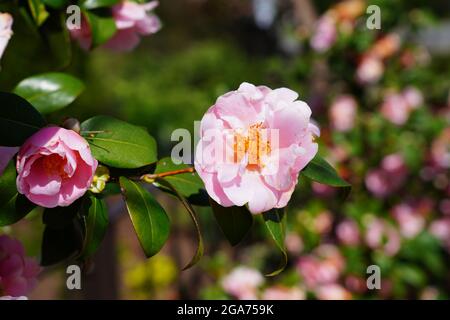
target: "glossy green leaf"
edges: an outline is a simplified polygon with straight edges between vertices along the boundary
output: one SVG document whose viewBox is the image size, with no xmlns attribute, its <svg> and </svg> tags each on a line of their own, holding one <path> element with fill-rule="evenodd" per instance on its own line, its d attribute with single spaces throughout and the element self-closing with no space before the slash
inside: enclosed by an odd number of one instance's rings
<svg viewBox="0 0 450 320">
<path fill-rule="evenodd" d="M 35 22 L 38 26 L 40 26 L 46 21 L 49 16 L 49 14 L 46 9 L 44 3 L 39 0 L 28 0 L 28 3 L 31 14 Z"/>
<path fill-rule="evenodd" d="M 197 173 L 193 172 L 191 173 L 186 173 L 173 175 L 165 177 L 163 177 L 173 185 L 177 190 L 181 194 L 186 197 L 189 197 L 193 195 L 198 194 L 204 189 L 203 181 L 199 177 Z M 155 171 L 156 174 L 161 173 L 186 169 L 191 167 L 185 164 L 174 164 L 170 157 L 160 159 L 157 163 Z"/>
<path fill-rule="evenodd" d="M 45 73 L 28 78 L 23 80 L 15 87 L 14 92 L 27 100 L 41 113 L 50 113 L 65 107 L 74 101 L 81 93 L 84 89 L 84 84 L 78 79 L 70 75 L 62 73 Z"/>
<path fill-rule="evenodd" d="M 182 270 L 187 270 L 196 264 L 200 260 L 204 253 L 204 245 L 200 227 L 196 216 L 195 211 L 192 206 L 181 193 L 179 193 L 175 187 L 169 182 L 163 178 L 158 178 L 157 181 L 160 184 L 173 191 L 173 192 L 179 199 L 189 214 L 195 226 L 197 235 L 197 239 L 198 243 L 196 251 L 190 262 Z"/>
<path fill-rule="evenodd" d="M 47 225 L 44 231 L 41 249 L 41 266 L 47 266 L 55 264 L 76 256 L 81 250 L 83 243 L 83 235 L 84 231 L 81 223 L 78 219 L 74 219 L 68 224 L 60 228 L 54 228 Z"/>
<path fill-rule="evenodd" d="M 16 169 L 13 161 L 11 161 L 0 178 L 0 226 L 4 226 L 14 224 L 26 216 L 35 206 L 27 199 L 22 195 L 18 194 L 16 187 Z"/>
<path fill-rule="evenodd" d="M 82 133 L 90 144 L 94 157 L 102 163 L 117 168 L 129 168 L 127 169 L 138 168 L 150 164 L 157 161 L 157 156 L 156 143 L 153 137 L 150 136 L 146 130 L 142 128 L 111 117 L 103 116 L 97 116 L 84 121 L 81 126 Z"/>
<path fill-rule="evenodd" d="M 93 13 L 89 11 L 84 11 L 85 15 L 91 28 L 92 42 L 92 47 L 94 48 L 99 46 L 107 42 L 117 31 L 116 26 L 115 20 L 110 16 L 100 16 Z"/>
<path fill-rule="evenodd" d="M 283 271 L 287 264 L 287 253 L 285 245 L 286 227 L 286 215 L 283 209 L 273 209 L 269 211 L 262 214 L 265 225 L 270 235 L 274 241 L 276 245 L 280 250 L 282 254 L 282 260 L 278 269 L 274 271 L 266 276 L 274 276 L 278 274 Z"/>
<path fill-rule="evenodd" d="M 98 198 L 94 196 L 91 196 L 86 199 L 82 206 L 82 212 L 86 221 L 86 233 L 82 252 L 81 256 L 85 259 L 91 256 L 96 252 L 100 245 L 106 233 L 109 222 L 108 212 L 104 200 Z"/>
<path fill-rule="evenodd" d="M 149 192 L 138 183 L 124 177 L 120 177 L 120 183 L 126 203 L 127 209 L 131 218 L 133 225 L 141 245 L 147 257 L 150 257 L 159 252 L 167 240 L 169 235 L 170 227 L 170 221 L 165 211 Z"/>
<path fill-rule="evenodd" d="M 85 0 L 82 6 L 87 9 L 94 9 L 104 7 L 110 7 L 118 3 L 121 0 Z"/>
<path fill-rule="evenodd" d="M 28 101 L 17 95 L 10 93 L 0 92 L 0 146 L 21 146 L 25 141 L 28 138 L 33 134 L 46 125 L 45 121 L 40 114 Z"/>
<path fill-rule="evenodd" d="M 340 177 L 334 168 L 325 160 L 317 154 L 314 158 L 301 172 L 302 175 L 314 181 L 327 185 L 335 187 L 339 187 L 344 188 L 344 193 L 346 197 L 351 190 L 351 185 Z"/>
<path fill-rule="evenodd" d="M 213 211 L 215 217 L 222 231 L 226 237 L 233 246 L 237 245 L 246 235 L 251 228 L 253 221 L 253 216 L 245 206 L 241 207 L 236 206 L 228 207 L 223 207 L 218 204 L 212 199 L 210 199 L 211 207 Z"/>
</svg>

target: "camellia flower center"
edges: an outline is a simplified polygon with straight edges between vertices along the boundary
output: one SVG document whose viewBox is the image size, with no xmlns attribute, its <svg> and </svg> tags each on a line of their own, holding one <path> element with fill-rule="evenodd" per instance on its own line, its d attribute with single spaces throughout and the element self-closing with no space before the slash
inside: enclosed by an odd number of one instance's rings
<svg viewBox="0 0 450 320">
<path fill-rule="evenodd" d="M 56 154 L 52 154 L 47 156 L 43 157 L 42 163 L 46 174 L 50 176 L 54 176 L 55 175 L 59 176 L 63 179 L 69 178 L 67 173 L 64 169 L 65 164 L 65 160 L 60 156 Z"/>
<path fill-rule="evenodd" d="M 264 167 L 263 160 L 264 157 L 270 154 L 271 150 L 270 142 L 267 138 L 267 131 L 264 127 L 262 123 L 258 123 L 249 127 L 248 131 L 246 135 L 244 135 L 240 132 L 234 132 L 234 149 L 233 147 L 234 154 L 233 161 L 237 163 L 241 162 L 244 156 L 248 154 L 248 162 L 246 166 L 247 170 L 257 170 Z"/>
</svg>

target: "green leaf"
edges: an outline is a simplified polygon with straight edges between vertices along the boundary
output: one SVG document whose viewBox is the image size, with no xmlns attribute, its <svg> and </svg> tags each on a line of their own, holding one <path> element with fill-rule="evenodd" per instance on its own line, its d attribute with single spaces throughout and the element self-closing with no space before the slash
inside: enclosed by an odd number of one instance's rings
<svg viewBox="0 0 450 320">
<path fill-rule="evenodd" d="M 145 129 L 107 116 L 97 116 L 84 121 L 81 126 L 82 133 L 90 144 L 93 155 L 100 162 L 112 167 L 129 169 L 138 168 L 152 163 L 157 161 L 157 156 L 156 143 L 153 137 L 151 137 Z"/>
<path fill-rule="evenodd" d="M 87 19 L 91 29 L 92 41 L 92 47 L 94 48 L 99 46 L 107 42 L 116 32 L 116 24 L 114 19 L 110 16 L 100 16 L 93 13 L 89 11 L 84 11 L 85 15 Z"/>
<path fill-rule="evenodd" d="M 78 212 L 79 212 L 82 201 L 82 199 L 75 202 L 69 206 L 65 207 L 45 208 L 43 215 L 43 222 L 44 224 L 53 228 L 63 228 L 71 224 L 77 216 Z"/>
<path fill-rule="evenodd" d="M 90 196 L 82 206 L 82 211 L 85 217 L 86 221 L 86 235 L 84 241 L 83 249 L 81 255 L 83 259 L 85 259 L 91 256 L 96 252 L 102 241 L 106 233 L 109 222 L 109 219 L 107 209 L 104 200 L 98 198 L 94 196 Z"/>
<path fill-rule="evenodd" d="M 78 219 L 74 219 L 68 224 L 60 228 L 54 228 L 47 225 L 44 231 L 41 249 L 41 266 L 47 266 L 52 265 L 63 261 L 75 256 L 80 252 L 83 242 L 83 228 L 81 223 Z"/>
<path fill-rule="evenodd" d="M 90 9 L 94 9 L 104 7 L 110 7 L 118 3 L 121 0 L 85 0 L 83 3 L 83 8 Z"/>
<path fill-rule="evenodd" d="M 35 22 L 38 26 L 41 26 L 46 20 L 49 16 L 49 14 L 46 9 L 44 4 L 39 0 L 28 0 L 28 3 L 31 14 Z"/>
<path fill-rule="evenodd" d="M 33 134 L 46 125 L 45 121 L 40 114 L 28 101 L 17 95 L 9 93 L 0 92 L 0 146 L 10 146 L 8 147 L 20 146 Z"/>
<path fill-rule="evenodd" d="M 172 175 L 165 177 L 165 180 L 169 181 L 178 191 L 181 194 L 186 197 L 189 197 L 193 195 L 198 194 L 204 189 L 204 185 L 202 180 L 201 180 L 196 172 L 187 173 Z M 154 173 L 158 174 L 171 171 L 175 171 L 190 168 L 190 166 L 183 164 L 174 164 L 170 157 L 167 157 L 162 159 L 157 162 L 156 168 Z"/>
<path fill-rule="evenodd" d="M 333 167 L 325 160 L 317 154 L 314 158 L 301 172 L 302 175 L 314 181 L 327 185 L 344 188 L 344 193 L 346 197 L 351 191 L 351 185 L 340 177 Z"/>
<path fill-rule="evenodd" d="M 59 9 L 66 5 L 67 1 L 68 0 L 42 0 L 43 3 L 48 6 L 55 9 Z"/>
<path fill-rule="evenodd" d="M 253 221 L 253 216 L 245 206 L 241 207 L 236 206 L 228 207 L 222 207 L 212 199 L 210 199 L 210 203 L 215 217 L 222 231 L 226 237 L 233 246 L 237 245 L 246 235 L 250 229 L 252 225 Z"/>
<path fill-rule="evenodd" d="M 13 161 L 11 161 L 0 178 L 0 226 L 4 226 L 14 224 L 26 216 L 35 206 L 34 204 L 30 202 L 27 198 L 17 192 L 16 185 L 16 169 Z"/>
<path fill-rule="evenodd" d="M 161 250 L 168 238 L 170 229 L 170 221 L 165 211 L 149 192 L 139 184 L 124 177 L 120 177 L 120 185 L 123 190 L 123 194 L 126 202 L 127 209 L 129 213 L 135 230 L 141 245 L 147 257 L 151 257 Z"/>
<path fill-rule="evenodd" d="M 28 101 L 40 112 L 46 114 L 64 108 L 75 100 L 81 93 L 84 89 L 84 84 L 78 79 L 70 75 L 62 73 L 45 73 L 28 78 L 23 80 L 15 87 L 14 92 Z"/>
<path fill-rule="evenodd" d="M 202 236 L 199 224 L 196 217 L 195 211 L 191 205 L 182 194 L 178 192 L 172 184 L 163 178 L 157 178 L 157 182 L 162 185 L 173 191 L 173 192 L 179 199 L 182 203 L 185 208 L 188 212 L 196 228 L 198 244 L 196 251 L 190 262 L 181 270 L 186 270 L 190 268 L 196 264 L 200 260 L 203 255 L 204 251 L 204 245 Z"/>
<path fill-rule="evenodd" d="M 16 180 L 16 169 L 14 161 L 9 161 L 9 162 L 2 175 L 0 175 L 0 206 L 6 203 L 17 193 Z"/>
<path fill-rule="evenodd" d="M 286 222 L 286 215 L 283 209 L 274 209 L 269 211 L 262 214 L 265 225 L 275 243 L 280 250 L 282 254 L 282 260 L 278 269 L 274 271 L 266 276 L 273 276 L 277 275 L 285 269 L 287 262 L 287 254 L 285 246 Z"/>
<path fill-rule="evenodd" d="M 24 196 L 20 194 L 16 193 L 8 202 L 0 207 L 0 226 L 5 226 L 13 224 L 21 220 L 37 206 L 32 203 Z"/>
</svg>

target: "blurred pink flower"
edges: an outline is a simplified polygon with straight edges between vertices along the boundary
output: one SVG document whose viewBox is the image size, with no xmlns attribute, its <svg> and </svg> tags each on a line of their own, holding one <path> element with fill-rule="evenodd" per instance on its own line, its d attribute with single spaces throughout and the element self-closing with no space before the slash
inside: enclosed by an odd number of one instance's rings
<svg viewBox="0 0 450 320">
<path fill-rule="evenodd" d="M 369 49 L 369 53 L 374 56 L 380 59 L 386 59 L 390 57 L 394 54 L 400 49 L 401 45 L 401 39 L 399 35 L 395 33 L 389 33 L 376 41 L 374 45 Z"/>
<path fill-rule="evenodd" d="M 0 11 L 0 59 L 1 59 L 10 39 L 13 33 L 12 31 L 13 17 L 8 13 L 1 13 Z"/>
<path fill-rule="evenodd" d="M 321 235 L 328 233 L 331 229 L 333 221 L 333 219 L 332 215 L 329 211 L 325 210 L 321 212 L 314 218 L 313 223 L 313 227 L 315 232 Z"/>
<path fill-rule="evenodd" d="M 241 300 L 253 300 L 257 298 L 257 291 L 258 287 L 264 283 L 264 279 L 260 272 L 254 269 L 249 268 L 247 267 L 241 266 L 236 268 L 229 274 L 222 279 L 222 286 L 227 293 Z"/>
<path fill-rule="evenodd" d="M 305 291 L 298 287 L 294 287 L 290 288 L 281 286 L 274 286 L 268 288 L 263 292 L 262 299 L 265 300 L 304 300 L 306 297 Z"/>
<path fill-rule="evenodd" d="M 131 51 L 139 44 L 141 36 L 151 35 L 157 32 L 161 28 L 161 24 L 159 18 L 150 12 L 158 6 L 158 1 L 152 1 L 147 3 L 141 4 L 131 1 L 123 1 L 112 7 L 112 15 L 115 21 L 117 30 L 113 37 L 103 46 L 114 51 Z M 92 45 L 92 37 L 91 28 L 85 16 L 81 18 L 81 28 L 74 28 L 69 30 L 71 34 L 72 38 L 76 39 L 81 47 L 86 50 L 90 49 Z"/>
<path fill-rule="evenodd" d="M 317 52 L 324 52 L 328 50 L 335 42 L 337 37 L 336 22 L 334 18 L 330 15 L 325 14 L 317 21 L 314 33 L 310 41 L 311 47 Z"/>
<path fill-rule="evenodd" d="M 381 112 L 384 117 L 391 122 L 397 125 L 402 125 L 407 122 L 410 112 L 410 108 L 407 102 L 401 94 L 388 94 L 384 99 L 384 101 L 381 107 Z"/>
<path fill-rule="evenodd" d="M 362 84 L 371 84 L 376 82 L 380 79 L 384 72 L 384 65 L 381 59 L 373 55 L 365 55 L 362 59 L 357 68 L 356 73 L 356 77 L 358 81 Z"/>
<path fill-rule="evenodd" d="M 313 181 L 311 185 L 312 186 L 312 190 L 314 193 L 316 195 L 320 197 L 330 197 L 334 195 L 336 191 L 336 189 L 330 186 L 326 185 L 316 182 Z"/>
<path fill-rule="evenodd" d="M 442 241 L 446 243 L 450 244 L 450 219 L 449 217 L 445 217 L 437 220 L 435 220 L 430 224 L 429 228 L 429 232 L 437 238 Z"/>
<path fill-rule="evenodd" d="M 86 17 L 83 14 L 81 17 L 81 23 L 80 28 L 70 28 L 69 31 L 71 38 L 77 41 L 80 47 L 86 51 L 90 49 L 92 44 L 92 36 L 90 27 Z"/>
<path fill-rule="evenodd" d="M 390 154 L 382 160 L 381 168 L 370 170 L 367 174 L 365 180 L 366 187 L 377 197 L 382 198 L 387 196 L 398 190 L 403 184 L 407 176 L 408 171 L 403 158 L 400 154 Z"/>
<path fill-rule="evenodd" d="M 12 296 L 2 296 L 1 295 L 0 300 L 27 300 L 29 299 L 25 296 L 14 297 Z"/>
<path fill-rule="evenodd" d="M 335 130 L 345 132 L 351 130 L 354 126 L 356 115 L 357 107 L 357 103 L 353 96 L 349 95 L 341 95 L 335 99 L 331 105 L 329 112 L 330 117 L 332 126 Z"/>
<path fill-rule="evenodd" d="M 410 109 L 415 109 L 423 104 L 424 100 L 424 98 L 422 92 L 416 88 L 411 86 L 406 88 L 405 88 L 402 93 L 403 97 Z"/>
<path fill-rule="evenodd" d="M 17 147 L 4 147 L 0 146 L 0 176 L 2 175 L 9 162 L 18 151 L 20 149 Z"/>
<path fill-rule="evenodd" d="M 331 284 L 322 285 L 315 289 L 315 293 L 318 299 L 321 300 L 348 300 L 352 299 L 352 296 L 350 292 L 340 285 L 338 284 L 333 284 L 335 283 Z"/>
<path fill-rule="evenodd" d="M 112 9 L 114 18 L 116 23 L 117 31 L 115 35 L 105 44 L 105 47 L 117 51 L 131 51 L 140 43 L 140 36 L 150 35 L 155 33 L 161 29 L 161 23 L 158 17 L 150 12 L 158 6 L 158 1 L 152 1 L 148 3 L 142 4 L 130 1 L 124 1 L 112 7 Z"/>
<path fill-rule="evenodd" d="M 209 196 L 224 207 L 247 205 L 251 213 L 256 214 L 275 208 L 285 207 L 290 199 L 297 183 L 299 173 L 313 158 L 319 149 L 314 139 L 321 132 L 310 120 L 311 110 L 305 102 L 297 100 L 298 94 L 290 89 L 282 88 L 273 90 L 264 86 L 256 86 L 243 82 L 238 89 L 220 96 L 215 103 L 202 118 L 200 132 L 200 140 L 197 146 L 195 158 L 195 169 L 204 183 Z"/>
<path fill-rule="evenodd" d="M 4 294 L 10 296 L 17 297 L 25 295 L 31 291 L 37 282 L 36 278 L 40 271 L 40 268 L 38 264 L 35 260 L 25 256 L 24 248 L 20 242 L 5 235 L 0 235 L 0 296 Z"/>
<path fill-rule="evenodd" d="M 440 135 L 436 138 L 432 144 L 431 149 L 431 155 L 433 160 L 439 167 L 447 169 L 450 168 L 450 128 L 445 128 Z"/>
<path fill-rule="evenodd" d="M 360 240 L 360 234 L 358 225 L 354 220 L 346 219 L 337 225 L 336 230 L 337 237 L 343 244 L 352 246 L 354 245 L 358 245 Z"/>
<path fill-rule="evenodd" d="M 297 234 L 293 233 L 289 233 L 286 237 L 285 242 L 287 250 L 292 254 L 299 254 L 303 249 L 303 242 L 302 240 Z"/>
<path fill-rule="evenodd" d="M 395 219 L 399 225 L 401 234 L 406 238 L 412 238 L 419 234 L 423 230 L 425 226 L 425 220 L 423 216 L 410 204 L 406 203 L 402 203 L 395 206 L 392 210 L 392 214 Z"/>
<path fill-rule="evenodd" d="M 386 221 L 380 218 L 373 218 L 367 225 L 366 236 L 365 236 L 367 245 L 373 249 L 381 249 L 386 255 L 391 256 L 395 255 L 399 251 L 401 244 L 401 239 L 399 234 L 397 230 L 391 225 Z"/>
<path fill-rule="evenodd" d="M 321 245 L 315 249 L 313 253 L 311 254 L 300 257 L 297 263 L 297 268 L 305 283 L 308 288 L 313 288 L 319 285 L 336 282 L 345 266 L 345 262 L 344 259 L 337 248 L 331 245 Z"/>
<path fill-rule="evenodd" d="M 346 288 L 352 292 L 359 293 L 359 294 L 363 293 L 367 290 L 367 286 L 366 279 L 363 278 L 359 276 L 353 275 L 348 275 L 345 279 L 345 284 Z"/>
</svg>

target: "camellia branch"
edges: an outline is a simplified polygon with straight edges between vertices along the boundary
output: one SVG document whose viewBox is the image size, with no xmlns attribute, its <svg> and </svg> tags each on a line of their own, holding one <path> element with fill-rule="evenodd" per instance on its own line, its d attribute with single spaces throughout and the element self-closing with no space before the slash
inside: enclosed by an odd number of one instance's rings
<svg viewBox="0 0 450 320">
<path fill-rule="evenodd" d="M 195 171 L 194 167 L 189 167 L 189 168 L 159 173 L 150 174 L 146 174 L 141 176 L 141 180 L 142 180 L 149 183 L 153 183 L 155 179 L 159 178 L 163 178 L 163 177 L 176 175 L 178 174 L 191 173 L 195 172 Z"/>
</svg>

